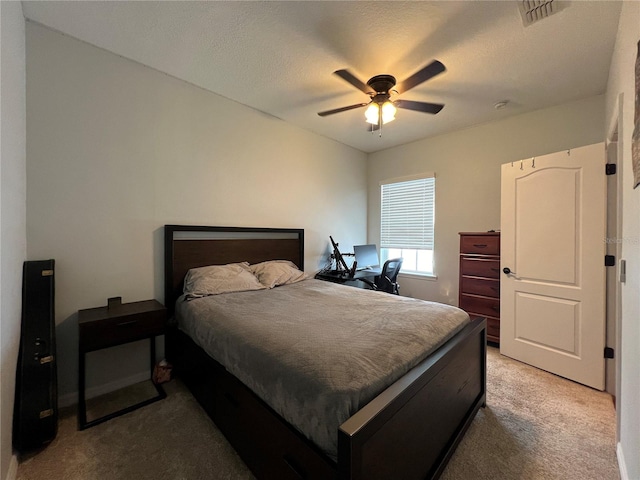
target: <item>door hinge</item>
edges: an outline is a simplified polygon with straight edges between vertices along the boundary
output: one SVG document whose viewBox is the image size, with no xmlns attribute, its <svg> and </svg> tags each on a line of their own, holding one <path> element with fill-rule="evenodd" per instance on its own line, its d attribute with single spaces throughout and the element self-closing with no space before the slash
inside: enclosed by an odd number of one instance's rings
<svg viewBox="0 0 640 480">
<path fill-rule="evenodd" d="M 615 266 L 615 256 L 613 255 L 605 255 L 605 266 L 609 267 L 614 266 Z"/>
<path fill-rule="evenodd" d="M 605 164 L 605 171 L 606 175 L 613 175 L 617 173 L 617 164 L 612 163 L 609 163 Z"/>
<path fill-rule="evenodd" d="M 614 355 L 614 349 L 610 347 L 605 347 L 604 352 L 604 358 L 611 359 L 615 358 Z"/>
</svg>

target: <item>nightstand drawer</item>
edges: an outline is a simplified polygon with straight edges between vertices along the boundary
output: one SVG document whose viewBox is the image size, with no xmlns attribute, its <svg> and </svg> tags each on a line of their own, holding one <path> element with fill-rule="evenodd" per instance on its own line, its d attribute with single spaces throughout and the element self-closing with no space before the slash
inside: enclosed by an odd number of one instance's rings
<svg viewBox="0 0 640 480">
<path fill-rule="evenodd" d="M 500 294 L 500 281 L 497 279 L 491 279 L 471 277 L 467 277 L 463 275 L 461 278 L 461 293 L 473 294 L 478 295 L 499 298 Z"/>
<path fill-rule="evenodd" d="M 492 260 L 463 257 L 461 258 L 460 273 L 464 276 L 473 276 L 484 277 L 494 279 L 499 279 L 500 275 L 500 260 Z"/>
<path fill-rule="evenodd" d="M 144 302 L 137 302 L 110 309 L 103 307 L 79 311 L 79 344 L 82 351 L 87 352 L 135 341 L 163 334 L 166 320 L 166 309 L 158 303 Z"/>
<path fill-rule="evenodd" d="M 466 235 L 461 236 L 460 253 L 463 254 L 500 255 L 500 237 L 496 235 Z"/>
</svg>

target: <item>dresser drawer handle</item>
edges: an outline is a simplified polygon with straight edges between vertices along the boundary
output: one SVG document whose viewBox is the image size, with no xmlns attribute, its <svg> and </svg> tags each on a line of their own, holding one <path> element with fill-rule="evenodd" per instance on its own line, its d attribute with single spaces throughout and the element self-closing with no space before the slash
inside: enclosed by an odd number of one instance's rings
<svg viewBox="0 0 640 480">
<path fill-rule="evenodd" d="M 139 320 L 130 320 L 132 321 L 128 321 L 122 322 L 117 324 L 118 327 L 122 327 L 131 325 L 139 322 L 137 321 Z"/>
<path fill-rule="evenodd" d="M 499 312 L 500 308 L 499 306 L 493 306 L 491 307 L 494 311 Z"/>
<path fill-rule="evenodd" d="M 485 248 L 489 245 L 485 244 L 473 244 L 474 247 L 479 248 Z"/>
<path fill-rule="evenodd" d="M 495 291 L 499 291 L 499 287 L 494 286 L 490 286 L 490 290 L 491 289 Z"/>
</svg>

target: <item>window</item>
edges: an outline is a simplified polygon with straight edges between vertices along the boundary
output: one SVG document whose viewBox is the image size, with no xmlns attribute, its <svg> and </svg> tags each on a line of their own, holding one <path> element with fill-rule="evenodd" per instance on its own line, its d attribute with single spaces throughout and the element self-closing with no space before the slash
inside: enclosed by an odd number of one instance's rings
<svg viewBox="0 0 640 480">
<path fill-rule="evenodd" d="M 403 259 L 402 272 L 433 275 L 434 216 L 435 210 L 435 175 L 431 173 L 413 177 L 386 181 L 381 183 L 381 221 L 380 244 L 381 263 L 391 258 L 403 257 Z"/>
</svg>

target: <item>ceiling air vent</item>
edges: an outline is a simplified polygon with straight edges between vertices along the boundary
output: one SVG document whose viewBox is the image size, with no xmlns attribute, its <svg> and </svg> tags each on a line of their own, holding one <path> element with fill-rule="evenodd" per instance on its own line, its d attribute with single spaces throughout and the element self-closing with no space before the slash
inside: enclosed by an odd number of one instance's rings
<svg viewBox="0 0 640 480">
<path fill-rule="evenodd" d="M 559 11 L 564 7 L 563 2 L 556 0 L 519 0 L 519 6 L 520 12 L 524 26 L 528 26 L 553 14 Z"/>
</svg>

